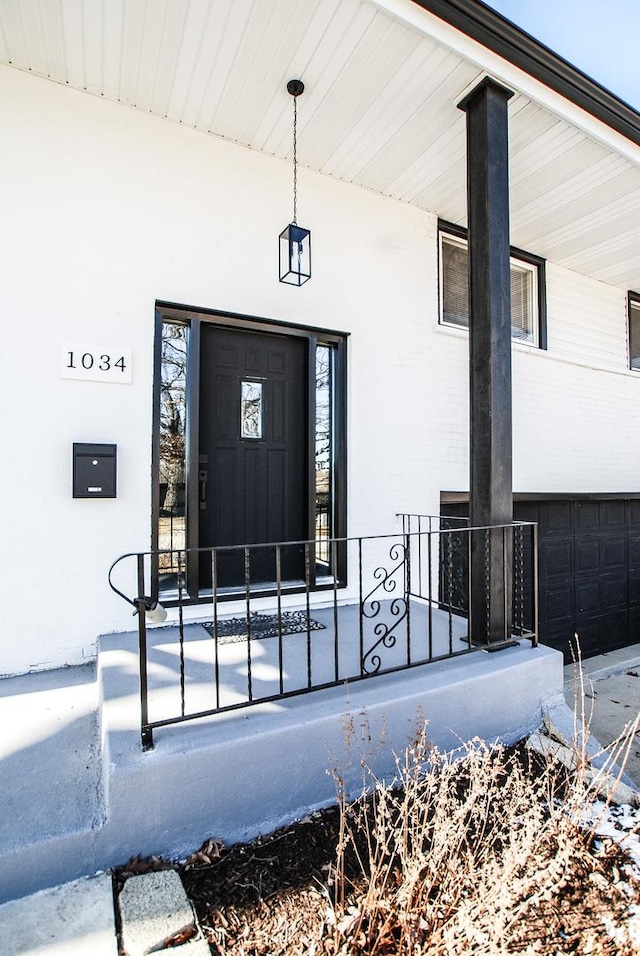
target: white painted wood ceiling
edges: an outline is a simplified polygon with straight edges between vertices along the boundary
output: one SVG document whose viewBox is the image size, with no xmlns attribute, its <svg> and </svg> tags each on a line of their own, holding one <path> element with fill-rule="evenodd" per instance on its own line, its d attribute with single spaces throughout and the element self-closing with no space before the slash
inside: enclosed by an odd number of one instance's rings
<svg viewBox="0 0 640 956">
<path fill-rule="evenodd" d="M 481 74 L 478 67 L 367 0 L 0 0 L 0 62 L 285 159 L 290 159 L 292 108 L 285 82 L 292 77 L 302 77 L 307 88 L 299 104 L 299 161 L 309 168 L 404 201 L 464 225 L 466 220 L 464 115 L 455 106 L 461 92 Z M 512 244 L 618 286 L 640 290 L 640 167 L 518 93 L 510 103 L 510 151 Z"/>
</svg>

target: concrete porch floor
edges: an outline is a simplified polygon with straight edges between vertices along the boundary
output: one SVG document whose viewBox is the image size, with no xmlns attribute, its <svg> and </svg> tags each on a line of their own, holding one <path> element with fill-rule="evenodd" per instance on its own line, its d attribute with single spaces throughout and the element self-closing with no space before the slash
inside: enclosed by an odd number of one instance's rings
<svg viewBox="0 0 640 956">
<path fill-rule="evenodd" d="M 303 691 L 311 684 L 316 687 L 327 683 L 352 681 L 360 672 L 360 639 L 368 673 L 375 673 L 377 657 L 381 673 L 406 666 L 408 658 L 414 664 L 468 650 L 466 619 L 434 608 L 430 621 L 426 604 L 411 600 L 407 617 L 394 614 L 393 601 L 380 601 L 375 616 L 363 617 L 361 636 L 359 606 L 355 604 L 338 605 L 335 614 L 333 605 L 312 607 L 308 615 L 320 629 L 282 634 L 281 644 L 277 635 L 251 639 L 251 688 L 253 701 L 279 695 L 281 670 L 284 694 Z M 149 718 L 152 722 L 180 714 L 181 708 L 179 670 L 184 667 L 185 712 L 193 714 L 215 707 L 215 680 L 218 673 L 219 705 L 225 707 L 249 701 L 247 640 L 218 640 L 218 645 L 200 622 L 184 625 L 184 643 L 180 662 L 179 629 L 175 626 L 165 626 L 148 631 Z M 243 608 L 239 618 L 243 626 L 246 618 Z M 134 652 L 137 656 L 137 638 L 134 634 Z"/>
<path fill-rule="evenodd" d="M 355 791 L 361 789 L 361 758 L 381 776 L 394 775 L 394 753 L 401 751 L 426 719 L 429 739 L 446 751 L 475 736 L 513 742 L 535 728 L 541 721 L 541 701 L 563 693 L 562 655 L 543 647 L 532 649 L 528 641 L 495 654 L 476 653 L 280 701 L 255 706 L 156 731 L 154 750 L 141 752 L 139 720 L 137 634 L 107 635 L 100 640 L 97 664 L 0 680 L 0 718 L 4 730 L 0 754 L 0 901 L 15 898 L 123 863 L 135 853 L 183 857 L 212 835 L 230 844 L 266 832 L 335 800 L 335 772 Z M 212 643 L 201 626 L 189 631 L 186 675 L 189 692 L 198 703 L 211 693 L 211 664 L 202 656 Z M 179 658 L 169 628 L 152 631 L 156 706 L 167 707 L 169 678 L 174 682 Z M 255 657 L 265 667 L 275 641 L 270 637 L 254 644 L 271 644 Z M 359 636 L 344 623 L 345 655 Z M 228 663 L 228 678 L 241 667 L 231 659 Z M 327 653 L 319 639 L 318 661 Z"/>
</svg>

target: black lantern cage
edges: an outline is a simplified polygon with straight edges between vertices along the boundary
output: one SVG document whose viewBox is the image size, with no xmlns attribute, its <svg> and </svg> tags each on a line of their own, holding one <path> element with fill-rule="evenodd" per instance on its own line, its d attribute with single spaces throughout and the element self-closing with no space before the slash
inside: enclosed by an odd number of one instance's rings
<svg viewBox="0 0 640 956">
<path fill-rule="evenodd" d="M 311 238 L 310 231 L 294 223 L 289 223 L 279 236 L 279 247 L 280 281 L 284 283 L 300 286 L 311 278 Z"/>
</svg>

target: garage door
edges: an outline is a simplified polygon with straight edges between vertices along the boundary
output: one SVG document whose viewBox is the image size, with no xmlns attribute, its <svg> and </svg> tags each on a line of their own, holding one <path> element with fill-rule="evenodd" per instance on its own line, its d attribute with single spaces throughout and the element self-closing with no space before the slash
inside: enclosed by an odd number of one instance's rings
<svg viewBox="0 0 640 956">
<path fill-rule="evenodd" d="M 583 658 L 640 642 L 640 500 L 629 498 L 570 498 L 514 501 L 514 517 L 519 520 L 536 521 L 539 527 L 539 630 L 541 642 L 563 651 L 567 660 L 571 660 L 571 644 L 574 634 L 578 635 Z M 442 506 L 443 514 L 460 514 L 467 506 Z"/>
</svg>

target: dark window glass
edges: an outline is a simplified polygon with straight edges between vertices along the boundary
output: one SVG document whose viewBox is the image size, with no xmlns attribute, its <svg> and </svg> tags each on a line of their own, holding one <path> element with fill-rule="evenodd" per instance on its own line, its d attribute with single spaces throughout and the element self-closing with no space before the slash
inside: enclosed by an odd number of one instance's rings
<svg viewBox="0 0 640 956">
<path fill-rule="evenodd" d="M 174 551 L 186 548 L 185 455 L 186 415 L 186 370 L 188 339 L 188 326 L 164 321 L 162 331 L 161 384 L 160 395 L 160 438 L 158 548 Z M 159 557 L 159 582 L 162 590 L 175 588 L 179 569 L 171 563 L 177 561 L 177 555 L 164 554 Z"/>
</svg>

